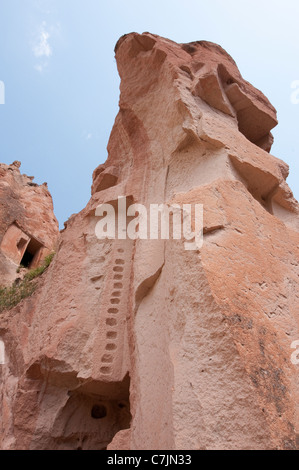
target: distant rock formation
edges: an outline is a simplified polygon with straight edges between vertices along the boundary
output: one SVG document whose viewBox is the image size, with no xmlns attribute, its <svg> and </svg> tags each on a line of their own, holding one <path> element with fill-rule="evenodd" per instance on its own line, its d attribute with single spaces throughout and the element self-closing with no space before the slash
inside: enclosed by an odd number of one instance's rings
<svg viewBox="0 0 299 470">
<path fill-rule="evenodd" d="M 298 280 L 299 270 L 298 204 L 286 183 L 288 165 L 269 154 L 273 139 L 270 131 L 277 123 L 275 110 L 265 96 L 242 78 L 234 61 L 220 46 L 204 41 L 181 45 L 148 33 L 132 33 L 121 38 L 116 45 L 116 57 L 121 80 L 120 108 L 109 141 L 107 162 L 96 169 L 93 176 L 92 196 L 85 209 L 70 219 L 61 235 L 57 254 L 34 295 L 0 317 L 0 336 L 5 346 L 6 364 L 0 366 L 1 426 L 1 449 L 298 449 L 299 425 L 298 401 L 299 397 L 298 369 L 291 361 L 291 343 L 299 338 Z M 204 204 L 203 246 L 195 251 L 184 250 L 184 240 L 97 239 L 95 232 L 97 222 L 96 209 L 100 204 L 111 203 L 116 209 L 120 195 L 131 203 Z"/>
<path fill-rule="evenodd" d="M 0 285 L 10 285 L 17 277 L 17 269 L 20 265 L 33 268 L 38 266 L 45 256 L 53 250 L 59 234 L 58 223 L 53 212 L 53 202 L 46 183 L 40 186 L 33 182 L 34 178 L 20 173 L 21 162 L 15 161 L 10 165 L 0 164 Z"/>
</svg>

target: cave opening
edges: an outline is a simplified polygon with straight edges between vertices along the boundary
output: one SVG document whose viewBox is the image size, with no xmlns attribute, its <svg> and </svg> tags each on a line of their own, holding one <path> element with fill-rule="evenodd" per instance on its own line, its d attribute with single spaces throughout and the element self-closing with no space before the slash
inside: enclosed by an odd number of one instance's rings
<svg viewBox="0 0 299 470">
<path fill-rule="evenodd" d="M 32 238 L 29 243 L 25 251 L 21 260 L 20 264 L 26 268 L 31 268 L 33 264 L 37 264 L 34 262 L 38 261 L 38 257 L 41 249 L 42 248 L 42 244 L 36 240 L 37 239 Z"/>
</svg>

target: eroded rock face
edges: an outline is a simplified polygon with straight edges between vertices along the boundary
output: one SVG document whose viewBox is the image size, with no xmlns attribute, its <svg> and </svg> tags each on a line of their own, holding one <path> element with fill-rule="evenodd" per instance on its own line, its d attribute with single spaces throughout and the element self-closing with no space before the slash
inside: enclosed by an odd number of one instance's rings
<svg viewBox="0 0 299 470">
<path fill-rule="evenodd" d="M 44 257 L 54 249 L 59 235 L 58 223 L 54 215 L 52 198 L 45 183 L 40 186 L 33 182 L 34 178 L 20 173 L 21 162 L 16 161 L 10 165 L 0 164 L 0 281 L 0 285 L 10 285 L 17 277 L 16 270 L 20 264 L 32 268 L 37 267 Z"/>
<path fill-rule="evenodd" d="M 109 140 L 107 161 L 94 171 L 91 200 L 83 211 L 69 220 L 62 235 L 58 252 L 36 293 L 13 310 L 2 315 L 0 333 L 6 349 L 6 364 L 1 366 L 1 446 L 5 449 L 231 449 L 295 449 L 299 433 L 298 398 L 298 371 L 291 361 L 291 342 L 298 339 L 298 205 L 286 183 L 288 166 L 268 153 L 272 142 L 271 130 L 276 124 L 276 112 L 264 95 L 244 80 L 230 56 L 214 43 L 200 42 L 181 45 L 148 33 L 141 35 L 133 33 L 121 38 L 116 47 L 116 57 L 121 80 L 120 110 Z M 198 251 L 185 251 L 184 240 L 98 240 L 95 235 L 96 209 L 102 202 L 117 205 L 119 195 L 134 203 L 204 204 L 204 243 Z"/>
</svg>

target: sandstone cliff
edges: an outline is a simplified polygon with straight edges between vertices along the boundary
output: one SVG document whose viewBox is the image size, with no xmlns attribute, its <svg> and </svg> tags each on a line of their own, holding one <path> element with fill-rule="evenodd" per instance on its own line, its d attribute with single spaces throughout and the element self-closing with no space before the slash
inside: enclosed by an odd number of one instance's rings
<svg viewBox="0 0 299 470">
<path fill-rule="evenodd" d="M 58 223 L 53 212 L 53 202 L 46 183 L 40 186 L 33 182 L 34 178 L 20 173 L 20 162 L 16 161 L 10 165 L 0 164 L 0 285 L 10 285 L 17 277 L 17 269 L 20 264 L 26 267 L 36 267 L 46 255 L 54 249 L 59 234 Z"/>
<path fill-rule="evenodd" d="M 277 124 L 276 112 L 265 96 L 242 78 L 233 59 L 219 46 L 208 42 L 178 44 L 148 33 L 141 35 L 133 33 L 121 38 L 116 46 L 116 57 L 121 80 L 120 108 L 109 141 L 107 162 L 96 169 L 93 176 L 92 196 L 86 208 L 70 219 L 61 235 L 56 256 L 36 293 L 0 318 L 0 336 L 5 345 L 6 363 L 1 366 L 1 449 L 218 449 L 294 449 L 298 446 L 299 424 L 298 402 L 299 398 L 298 369 L 291 362 L 291 342 L 298 339 L 298 205 L 286 183 L 288 165 L 270 154 L 272 140 L 271 129 Z M 184 250 L 184 240 L 98 240 L 95 234 L 97 206 L 108 202 L 116 207 L 119 195 L 146 206 L 151 203 L 204 204 L 204 245 L 196 251 Z"/>
</svg>

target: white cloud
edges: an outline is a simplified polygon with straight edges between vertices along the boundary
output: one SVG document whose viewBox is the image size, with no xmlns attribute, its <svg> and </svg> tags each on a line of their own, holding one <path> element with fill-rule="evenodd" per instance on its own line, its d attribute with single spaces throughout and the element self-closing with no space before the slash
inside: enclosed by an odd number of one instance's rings
<svg viewBox="0 0 299 470">
<path fill-rule="evenodd" d="M 43 72 L 43 66 L 40 64 L 34 66 L 35 70 L 36 70 L 41 73 Z"/>
<path fill-rule="evenodd" d="M 39 58 L 44 57 L 50 57 L 52 54 L 52 49 L 49 43 L 49 40 L 51 36 L 49 32 L 46 28 L 46 22 L 42 22 L 39 33 L 37 37 L 37 41 L 33 46 L 33 52 L 35 56 L 35 57 Z"/>
<path fill-rule="evenodd" d="M 34 68 L 36 70 L 40 73 L 43 73 L 44 69 L 48 66 L 48 62 L 46 61 L 40 63 L 35 65 Z"/>
<path fill-rule="evenodd" d="M 42 73 L 48 67 L 51 56 L 53 56 L 53 49 L 51 42 L 60 35 L 61 30 L 60 23 L 58 23 L 55 25 L 48 25 L 44 20 L 40 25 L 38 29 L 32 42 L 32 51 L 37 62 L 34 66 L 34 69 L 40 73 Z"/>
<path fill-rule="evenodd" d="M 94 137 L 94 135 L 90 130 L 86 130 L 86 128 L 82 133 L 82 138 L 83 136 L 84 140 L 89 141 Z"/>
</svg>

